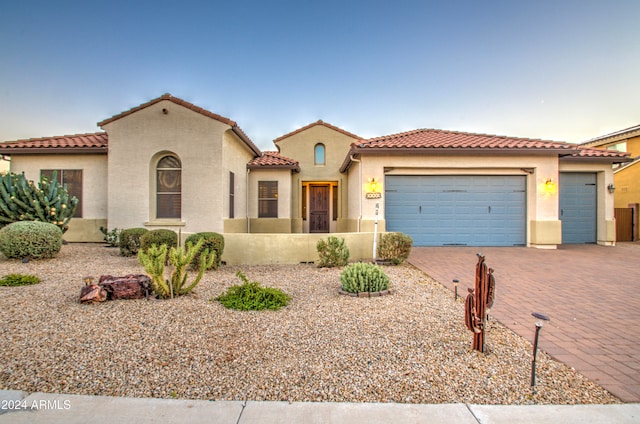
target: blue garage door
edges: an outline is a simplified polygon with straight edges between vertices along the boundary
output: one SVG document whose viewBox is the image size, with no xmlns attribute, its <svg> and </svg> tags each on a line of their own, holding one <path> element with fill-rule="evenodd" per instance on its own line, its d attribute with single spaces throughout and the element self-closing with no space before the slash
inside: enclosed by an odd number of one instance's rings
<svg viewBox="0 0 640 424">
<path fill-rule="evenodd" d="M 501 246 L 524 245 L 526 241 L 526 203 L 525 176 L 458 176 L 387 176 L 385 180 L 385 215 L 387 231 L 398 231 L 408 234 L 413 238 L 415 246 L 433 246 L 456 245 L 481 246 Z"/>
<path fill-rule="evenodd" d="M 596 193 L 596 173 L 560 173 L 559 186 L 559 193 L 560 218 L 562 222 L 562 240 L 563 244 L 596 243 L 597 202 Z"/>
</svg>

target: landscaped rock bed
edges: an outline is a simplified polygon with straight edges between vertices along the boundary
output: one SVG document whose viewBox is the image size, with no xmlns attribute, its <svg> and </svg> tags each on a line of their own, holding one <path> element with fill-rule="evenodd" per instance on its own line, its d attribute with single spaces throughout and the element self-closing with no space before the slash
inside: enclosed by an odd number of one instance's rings
<svg viewBox="0 0 640 424">
<path fill-rule="evenodd" d="M 410 265 L 383 268 L 391 280 L 392 295 L 372 298 L 357 298 L 339 295 L 340 269 L 317 268 L 313 265 L 227 266 L 208 272 L 191 294 L 171 300 L 121 300 L 83 305 L 77 300 L 85 275 L 130 275 L 144 272 L 135 258 L 118 257 L 118 251 L 95 244 L 66 244 L 56 259 L 26 262 L 0 259 L 0 276 L 12 273 L 35 274 L 43 280 L 39 285 L 0 288 L 2 348 L 0 352 L 0 389 L 96 395 L 225 400 L 256 400 L 372 402 L 511 404 L 617 403 L 617 399 L 570 368 L 539 353 L 537 364 L 537 384 L 534 391 L 530 388 L 531 344 L 496 322 L 491 320 L 484 355 L 470 349 L 472 336 L 464 325 L 463 301 L 453 302 L 451 293 Z M 280 311 L 242 312 L 227 309 L 212 299 L 239 282 L 234 273 L 241 268 L 249 279 L 283 290 L 293 296 L 290 305 Z M 495 302 L 500 302 L 499 285 Z"/>
</svg>

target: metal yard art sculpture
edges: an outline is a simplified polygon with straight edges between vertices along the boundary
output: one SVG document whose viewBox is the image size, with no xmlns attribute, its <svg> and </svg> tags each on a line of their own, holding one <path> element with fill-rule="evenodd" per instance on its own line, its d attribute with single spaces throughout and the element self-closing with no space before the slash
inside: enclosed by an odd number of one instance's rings
<svg viewBox="0 0 640 424">
<path fill-rule="evenodd" d="M 485 350 L 485 332 L 487 325 L 489 311 L 493 304 L 495 295 L 495 278 L 493 274 L 493 269 L 487 267 L 484 256 L 477 253 L 478 259 L 476 266 L 475 285 L 474 289 L 468 288 L 469 293 L 466 298 L 465 303 L 465 323 L 468 329 L 474 333 L 473 344 L 473 349 L 482 352 Z"/>
</svg>

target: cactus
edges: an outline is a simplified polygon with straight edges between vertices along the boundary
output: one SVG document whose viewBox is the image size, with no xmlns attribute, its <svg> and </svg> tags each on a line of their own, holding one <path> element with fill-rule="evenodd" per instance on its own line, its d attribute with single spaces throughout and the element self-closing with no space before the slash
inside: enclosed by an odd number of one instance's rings
<svg viewBox="0 0 640 424">
<path fill-rule="evenodd" d="M 206 250 L 200 254 L 200 267 L 197 275 L 191 283 L 187 284 L 188 273 L 185 269 L 200 250 L 204 241 L 200 240 L 195 246 L 188 242 L 186 250 L 181 247 L 176 248 L 172 246 L 169 251 L 166 244 L 158 245 L 152 245 L 146 252 L 142 250 L 138 250 L 138 260 L 150 276 L 153 289 L 158 296 L 164 298 L 172 298 L 189 293 L 200 281 L 203 276 L 206 269 L 211 267 L 216 257 L 215 252 L 210 253 Z M 165 263 L 167 263 L 167 254 L 169 258 L 168 261 L 173 269 L 169 277 L 165 279 Z"/>
<path fill-rule="evenodd" d="M 389 289 L 389 279 L 380 266 L 366 263 L 354 263 L 345 267 L 340 277 L 342 290 L 349 293 L 370 292 L 377 292 Z"/>
<path fill-rule="evenodd" d="M 46 222 L 56 225 L 65 233 L 68 228 L 68 224 L 75 212 L 78 202 L 77 198 L 69 195 L 65 184 L 61 186 L 56 177 L 57 173 L 54 171 L 52 180 L 44 176 L 37 185 L 22 174 L 8 173 L 0 178 L 0 226 L 20 221 L 39 221 Z"/>
</svg>

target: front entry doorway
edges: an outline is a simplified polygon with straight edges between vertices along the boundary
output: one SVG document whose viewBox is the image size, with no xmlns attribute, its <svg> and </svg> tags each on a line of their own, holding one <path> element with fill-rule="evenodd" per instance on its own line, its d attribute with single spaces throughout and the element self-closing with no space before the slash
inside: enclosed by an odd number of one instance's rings
<svg viewBox="0 0 640 424">
<path fill-rule="evenodd" d="M 309 229 L 310 233 L 328 233 L 330 230 L 330 218 L 329 214 L 330 208 L 330 185 L 315 185 L 311 184 L 309 187 Z"/>
</svg>

